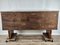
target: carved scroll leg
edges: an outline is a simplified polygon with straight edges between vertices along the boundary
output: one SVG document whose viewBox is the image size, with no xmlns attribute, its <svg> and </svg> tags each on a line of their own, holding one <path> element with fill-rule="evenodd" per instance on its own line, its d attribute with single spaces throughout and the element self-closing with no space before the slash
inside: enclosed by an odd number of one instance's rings
<svg viewBox="0 0 60 45">
<path fill-rule="evenodd" d="M 43 33 L 43 36 L 45 41 L 49 41 L 53 42 L 52 35 L 51 37 L 52 31 L 53 30 L 46 30 L 46 33 Z"/>
</svg>

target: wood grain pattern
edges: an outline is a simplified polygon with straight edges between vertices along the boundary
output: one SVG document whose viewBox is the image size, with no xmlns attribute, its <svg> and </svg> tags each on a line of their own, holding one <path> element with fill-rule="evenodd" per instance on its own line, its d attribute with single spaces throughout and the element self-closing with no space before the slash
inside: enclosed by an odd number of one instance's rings
<svg viewBox="0 0 60 45">
<path fill-rule="evenodd" d="M 37 12 L 1 12 L 2 20 L 3 31 L 4 30 L 9 30 L 13 29 L 14 30 L 39 30 L 43 29 L 41 30 L 48 29 L 57 29 L 58 19 L 58 11 L 39 11 Z"/>
</svg>

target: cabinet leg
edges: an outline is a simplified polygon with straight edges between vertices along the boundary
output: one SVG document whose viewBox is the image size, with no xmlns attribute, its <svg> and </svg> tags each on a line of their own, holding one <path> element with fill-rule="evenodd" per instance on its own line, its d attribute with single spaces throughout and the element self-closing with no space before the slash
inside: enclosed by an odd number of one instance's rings
<svg viewBox="0 0 60 45">
<path fill-rule="evenodd" d="M 53 37 L 51 35 L 52 31 L 53 30 L 46 30 L 47 38 L 51 39 Z"/>
<path fill-rule="evenodd" d="M 11 41 L 16 41 L 17 33 L 14 33 L 14 30 L 9 30 L 8 33 L 8 37 L 6 41 L 6 42 Z"/>
<path fill-rule="evenodd" d="M 52 34 L 52 30 L 46 30 L 46 33 L 43 33 L 44 40 L 47 41 L 51 41 L 52 43 L 53 40 L 51 34 Z"/>
<path fill-rule="evenodd" d="M 8 31 L 8 35 L 9 39 L 11 39 L 13 35 L 14 31 L 13 30 L 9 30 L 11 31 Z"/>
</svg>

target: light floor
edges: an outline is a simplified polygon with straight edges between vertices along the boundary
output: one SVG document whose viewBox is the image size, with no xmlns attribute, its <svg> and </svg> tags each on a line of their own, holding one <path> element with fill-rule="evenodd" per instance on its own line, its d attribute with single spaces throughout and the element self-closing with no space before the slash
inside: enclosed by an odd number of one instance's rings
<svg viewBox="0 0 60 45">
<path fill-rule="evenodd" d="M 43 40 L 41 35 L 32 36 L 28 36 L 24 35 L 26 36 L 22 35 L 18 35 L 17 37 L 17 41 L 12 42 L 12 41 L 6 43 L 5 40 L 6 42 L 7 36 L 3 35 L 0 35 L 0 45 L 60 45 L 60 36 L 58 35 L 56 35 L 52 36 L 54 41 L 55 42 L 46 42 Z"/>
</svg>

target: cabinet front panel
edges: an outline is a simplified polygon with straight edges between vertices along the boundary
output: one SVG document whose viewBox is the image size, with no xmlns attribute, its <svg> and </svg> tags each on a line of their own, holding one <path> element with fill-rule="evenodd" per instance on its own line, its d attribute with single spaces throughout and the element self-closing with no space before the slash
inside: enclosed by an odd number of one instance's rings
<svg viewBox="0 0 60 45">
<path fill-rule="evenodd" d="M 15 17 L 14 13 L 10 12 L 3 12 L 2 14 L 1 12 L 2 20 L 2 24 L 3 30 L 13 30 L 14 29 L 14 25 Z"/>
<path fill-rule="evenodd" d="M 4 12 L 0 13 L 3 15 L 1 15 L 2 17 L 2 21 L 3 29 L 7 29 L 6 30 L 8 29 L 13 30 L 11 29 L 18 30 L 39 30 L 43 29 L 41 30 L 50 29 L 57 29 L 58 17 L 58 11 L 41 11 L 39 12 Z"/>
<path fill-rule="evenodd" d="M 14 30 L 14 22 L 3 22 L 3 26 L 2 24 L 3 29 L 8 30 Z"/>
<path fill-rule="evenodd" d="M 29 18 L 29 25 L 28 23 L 29 26 L 27 27 L 34 29 L 56 29 L 57 27 L 57 20 L 58 16 L 56 15 L 59 15 L 55 12 L 38 12 L 40 13 L 36 12 L 38 13 L 31 13 L 30 17 Z"/>
<path fill-rule="evenodd" d="M 25 29 L 26 27 L 27 19 L 27 15 L 29 14 L 25 13 L 20 12 L 22 13 L 17 12 L 16 14 L 15 12 L 15 24 L 14 22 L 15 28 L 16 30 Z"/>
<path fill-rule="evenodd" d="M 14 15 L 15 17 L 14 13 L 8 12 L 4 12 L 0 15 L 2 15 L 2 20 L 6 22 L 13 22 L 15 19 Z"/>
<path fill-rule="evenodd" d="M 56 15 L 59 15 L 55 12 L 49 12 L 45 14 L 44 25 L 45 25 L 45 29 L 56 29 L 57 27 L 57 22 L 58 16 Z"/>
</svg>

